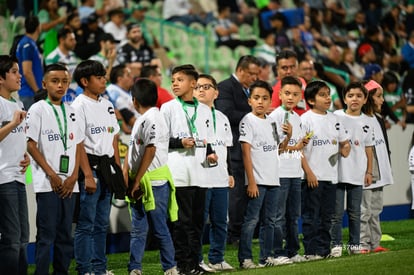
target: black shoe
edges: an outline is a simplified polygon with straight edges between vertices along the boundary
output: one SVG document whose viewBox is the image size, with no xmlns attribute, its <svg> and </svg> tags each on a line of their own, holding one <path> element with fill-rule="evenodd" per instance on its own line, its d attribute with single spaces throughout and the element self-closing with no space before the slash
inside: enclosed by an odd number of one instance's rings
<svg viewBox="0 0 414 275">
<path fill-rule="evenodd" d="M 198 275 L 207 274 L 208 272 L 198 265 L 197 266 L 188 272 L 187 274 L 191 274 Z"/>
</svg>

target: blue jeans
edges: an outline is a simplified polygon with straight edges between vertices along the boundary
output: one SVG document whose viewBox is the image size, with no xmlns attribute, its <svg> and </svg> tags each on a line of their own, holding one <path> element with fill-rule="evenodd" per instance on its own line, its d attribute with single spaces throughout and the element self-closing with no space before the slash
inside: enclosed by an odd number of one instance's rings
<svg viewBox="0 0 414 275">
<path fill-rule="evenodd" d="M 0 235 L 0 274 L 7 274 L 20 275 L 27 274 L 27 254 L 26 250 L 29 239 L 29 234 L 28 211 L 25 185 L 16 181 L 8 183 L 0 184 Z"/>
<path fill-rule="evenodd" d="M 308 187 L 307 182 L 303 180 L 302 185 L 302 224 L 303 242 L 305 250 L 305 255 L 315 255 L 326 256 L 330 253 L 331 237 L 330 232 L 332 224 L 332 220 L 335 210 L 336 184 L 326 181 L 319 181 L 318 187 L 314 188 Z"/>
<path fill-rule="evenodd" d="M 159 240 L 160 246 L 160 257 L 162 268 L 165 271 L 177 265 L 174 259 L 175 252 L 174 247 L 167 223 L 168 215 L 167 211 L 169 202 L 170 192 L 170 187 L 168 182 L 161 186 L 156 186 L 152 187 L 155 203 L 155 209 L 146 213 L 141 199 L 131 206 L 132 224 L 130 246 L 130 260 L 128 266 L 129 271 L 136 269 L 142 270 L 142 263 L 148 231 L 148 219 L 150 219 L 153 225 L 154 236 Z"/>
<path fill-rule="evenodd" d="M 275 186 L 271 186 L 257 185 L 259 192 L 259 196 L 256 198 L 249 198 L 243 224 L 242 227 L 240 241 L 238 254 L 239 262 L 241 263 L 246 259 L 252 259 L 252 240 L 256 226 L 260 219 L 259 237 L 260 251 L 260 260 L 262 261 L 271 256 L 273 248 L 274 230 L 276 218 L 276 190 L 281 187 Z"/>
<path fill-rule="evenodd" d="M 98 179 L 96 192 L 89 195 L 85 190 L 85 186 L 84 182 L 79 182 L 80 196 L 80 206 L 79 213 L 74 240 L 76 267 L 79 274 L 91 273 L 100 274 L 105 274 L 107 261 L 106 256 L 106 241 L 107 231 L 109 224 L 109 219 L 111 204 L 111 199 L 112 195 L 108 189 L 107 184 Z M 96 176 L 95 171 L 93 171 L 95 178 Z"/>
<path fill-rule="evenodd" d="M 224 259 L 224 255 L 226 243 L 227 233 L 227 223 L 228 203 L 228 199 L 229 187 L 224 187 L 222 188 L 214 188 L 208 189 L 206 195 L 205 220 L 206 222 L 208 215 L 210 220 L 210 230 L 209 235 L 210 247 L 208 255 L 208 259 L 210 263 L 214 264 L 221 263 Z"/>
<path fill-rule="evenodd" d="M 50 250 L 53 245 L 53 274 L 68 274 L 69 268 L 73 254 L 72 222 L 77 193 L 70 198 L 61 199 L 55 192 L 43 192 L 41 193 L 36 193 L 37 210 L 36 219 L 37 232 L 36 239 L 36 244 L 35 259 L 36 267 L 35 274 L 40 275 L 49 274 L 50 256 Z"/>
<path fill-rule="evenodd" d="M 333 245 L 342 245 L 342 222 L 344 213 L 344 209 L 345 191 L 346 193 L 346 199 L 347 205 L 346 209 L 348 214 L 349 220 L 349 238 L 348 245 L 360 245 L 360 224 L 361 212 L 362 192 L 363 188 L 359 185 L 354 185 L 347 183 L 339 183 L 336 190 L 336 195 L 335 214 L 333 219 L 332 232 L 331 230 L 332 237 L 332 241 Z"/>
<path fill-rule="evenodd" d="M 300 247 L 298 235 L 298 220 L 300 216 L 301 206 L 301 178 L 280 178 L 280 188 L 277 188 L 276 194 L 276 218 L 274 242 L 274 251 L 275 257 L 284 256 L 292 257 L 297 254 Z M 286 241 L 285 250 L 283 247 L 283 242 L 284 238 Z"/>
</svg>

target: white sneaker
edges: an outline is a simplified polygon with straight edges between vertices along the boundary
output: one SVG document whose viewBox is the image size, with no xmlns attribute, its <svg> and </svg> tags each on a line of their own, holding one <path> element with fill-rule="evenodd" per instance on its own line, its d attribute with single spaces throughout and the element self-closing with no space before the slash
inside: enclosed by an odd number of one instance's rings
<svg viewBox="0 0 414 275">
<path fill-rule="evenodd" d="M 324 259 L 325 258 L 319 255 L 306 255 L 304 256 L 307 261 L 311 261 Z"/>
<path fill-rule="evenodd" d="M 164 272 L 164 275 L 178 275 L 178 271 L 176 267 L 173 267 L 169 269 Z"/>
<path fill-rule="evenodd" d="M 216 271 L 227 271 L 234 270 L 235 268 L 231 266 L 231 265 L 224 261 L 223 261 L 220 263 L 215 264 L 209 263 L 208 265 L 210 268 Z"/>
<path fill-rule="evenodd" d="M 342 246 L 335 246 L 331 249 L 330 256 L 333 257 L 341 257 L 342 255 Z"/>
<path fill-rule="evenodd" d="M 298 254 L 296 254 L 296 255 L 290 258 L 290 260 L 294 263 L 302 262 L 306 261 L 305 257 L 302 256 Z"/>
<path fill-rule="evenodd" d="M 290 264 L 294 262 L 289 258 L 285 256 L 279 256 L 276 258 L 272 258 L 273 260 L 274 265 L 279 265 Z"/>
<path fill-rule="evenodd" d="M 269 267 L 274 266 L 277 264 L 274 262 L 274 258 L 272 257 L 267 257 L 262 264 L 260 261 L 258 265 L 260 267 Z"/>
<path fill-rule="evenodd" d="M 142 271 L 138 269 L 133 269 L 135 270 L 131 270 L 129 274 L 130 275 L 142 275 Z"/>
<path fill-rule="evenodd" d="M 115 274 L 111 271 L 113 270 L 108 271 L 107 269 L 105 275 L 113 275 Z"/>
<path fill-rule="evenodd" d="M 201 268 L 206 272 L 211 273 L 215 273 L 215 269 L 213 269 L 206 264 L 204 263 L 206 262 L 202 261 L 199 264 L 200 268 Z"/>
<path fill-rule="evenodd" d="M 241 268 L 244 269 L 254 269 L 258 267 L 252 260 L 253 259 L 244 259 L 242 263 L 240 265 Z"/>
</svg>

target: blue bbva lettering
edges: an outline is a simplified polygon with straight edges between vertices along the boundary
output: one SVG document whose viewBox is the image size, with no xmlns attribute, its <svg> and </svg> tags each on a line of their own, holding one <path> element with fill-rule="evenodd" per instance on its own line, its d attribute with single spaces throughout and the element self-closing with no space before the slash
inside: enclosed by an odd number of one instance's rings
<svg viewBox="0 0 414 275">
<path fill-rule="evenodd" d="M 106 127 L 92 127 L 91 130 L 91 134 L 96 134 L 105 133 L 106 131 Z"/>
<path fill-rule="evenodd" d="M 23 126 L 19 126 L 17 127 L 10 132 L 12 133 L 20 133 L 25 131 L 25 127 Z"/>
<path fill-rule="evenodd" d="M 266 152 L 273 151 L 277 150 L 278 147 L 275 145 L 264 145 L 263 147 L 263 151 Z"/>
<path fill-rule="evenodd" d="M 58 134 L 48 134 L 47 137 L 48 137 L 48 141 L 56 141 L 61 140 L 61 136 Z"/>
<path fill-rule="evenodd" d="M 329 145 L 332 143 L 328 140 L 319 140 L 315 139 L 313 140 L 312 141 L 312 145 L 315 146 L 320 146 Z"/>
</svg>

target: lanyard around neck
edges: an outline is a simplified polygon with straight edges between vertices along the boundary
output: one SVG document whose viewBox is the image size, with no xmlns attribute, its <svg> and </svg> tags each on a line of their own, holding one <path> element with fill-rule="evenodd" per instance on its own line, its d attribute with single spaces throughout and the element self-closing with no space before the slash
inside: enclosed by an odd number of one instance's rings
<svg viewBox="0 0 414 275">
<path fill-rule="evenodd" d="M 60 134 L 61 138 L 64 147 L 65 153 L 67 149 L 67 121 L 65 107 L 63 103 L 60 104 L 64 120 L 64 129 L 62 128 L 62 124 L 59 116 L 56 109 L 52 103 L 51 102 L 49 98 L 47 98 L 46 101 L 52 108 L 54 112 L 55 117 L 58 124 Z"/>
<path fill-rule="evenodd" d="M 195 121 L 197 117 L 197 111 L 198 103 L 197 99 L 193 98 L 194 102 L 194 112 L 191 118 L 189 116 L 187 107 L 192 105 L 187 103 L 184 101 L 179 97 L 177 97 L 177 99 L 181 104 L 187 120 L 190 130 L 192 134 L 197 134 L 197 129 L 195 125 Z"/>
<path fill-rule="evenodd" d="M 216 134 L 216 112 L 214 107 L 211 108 L 213 121 L 214 131 Z"/>
</svg>

